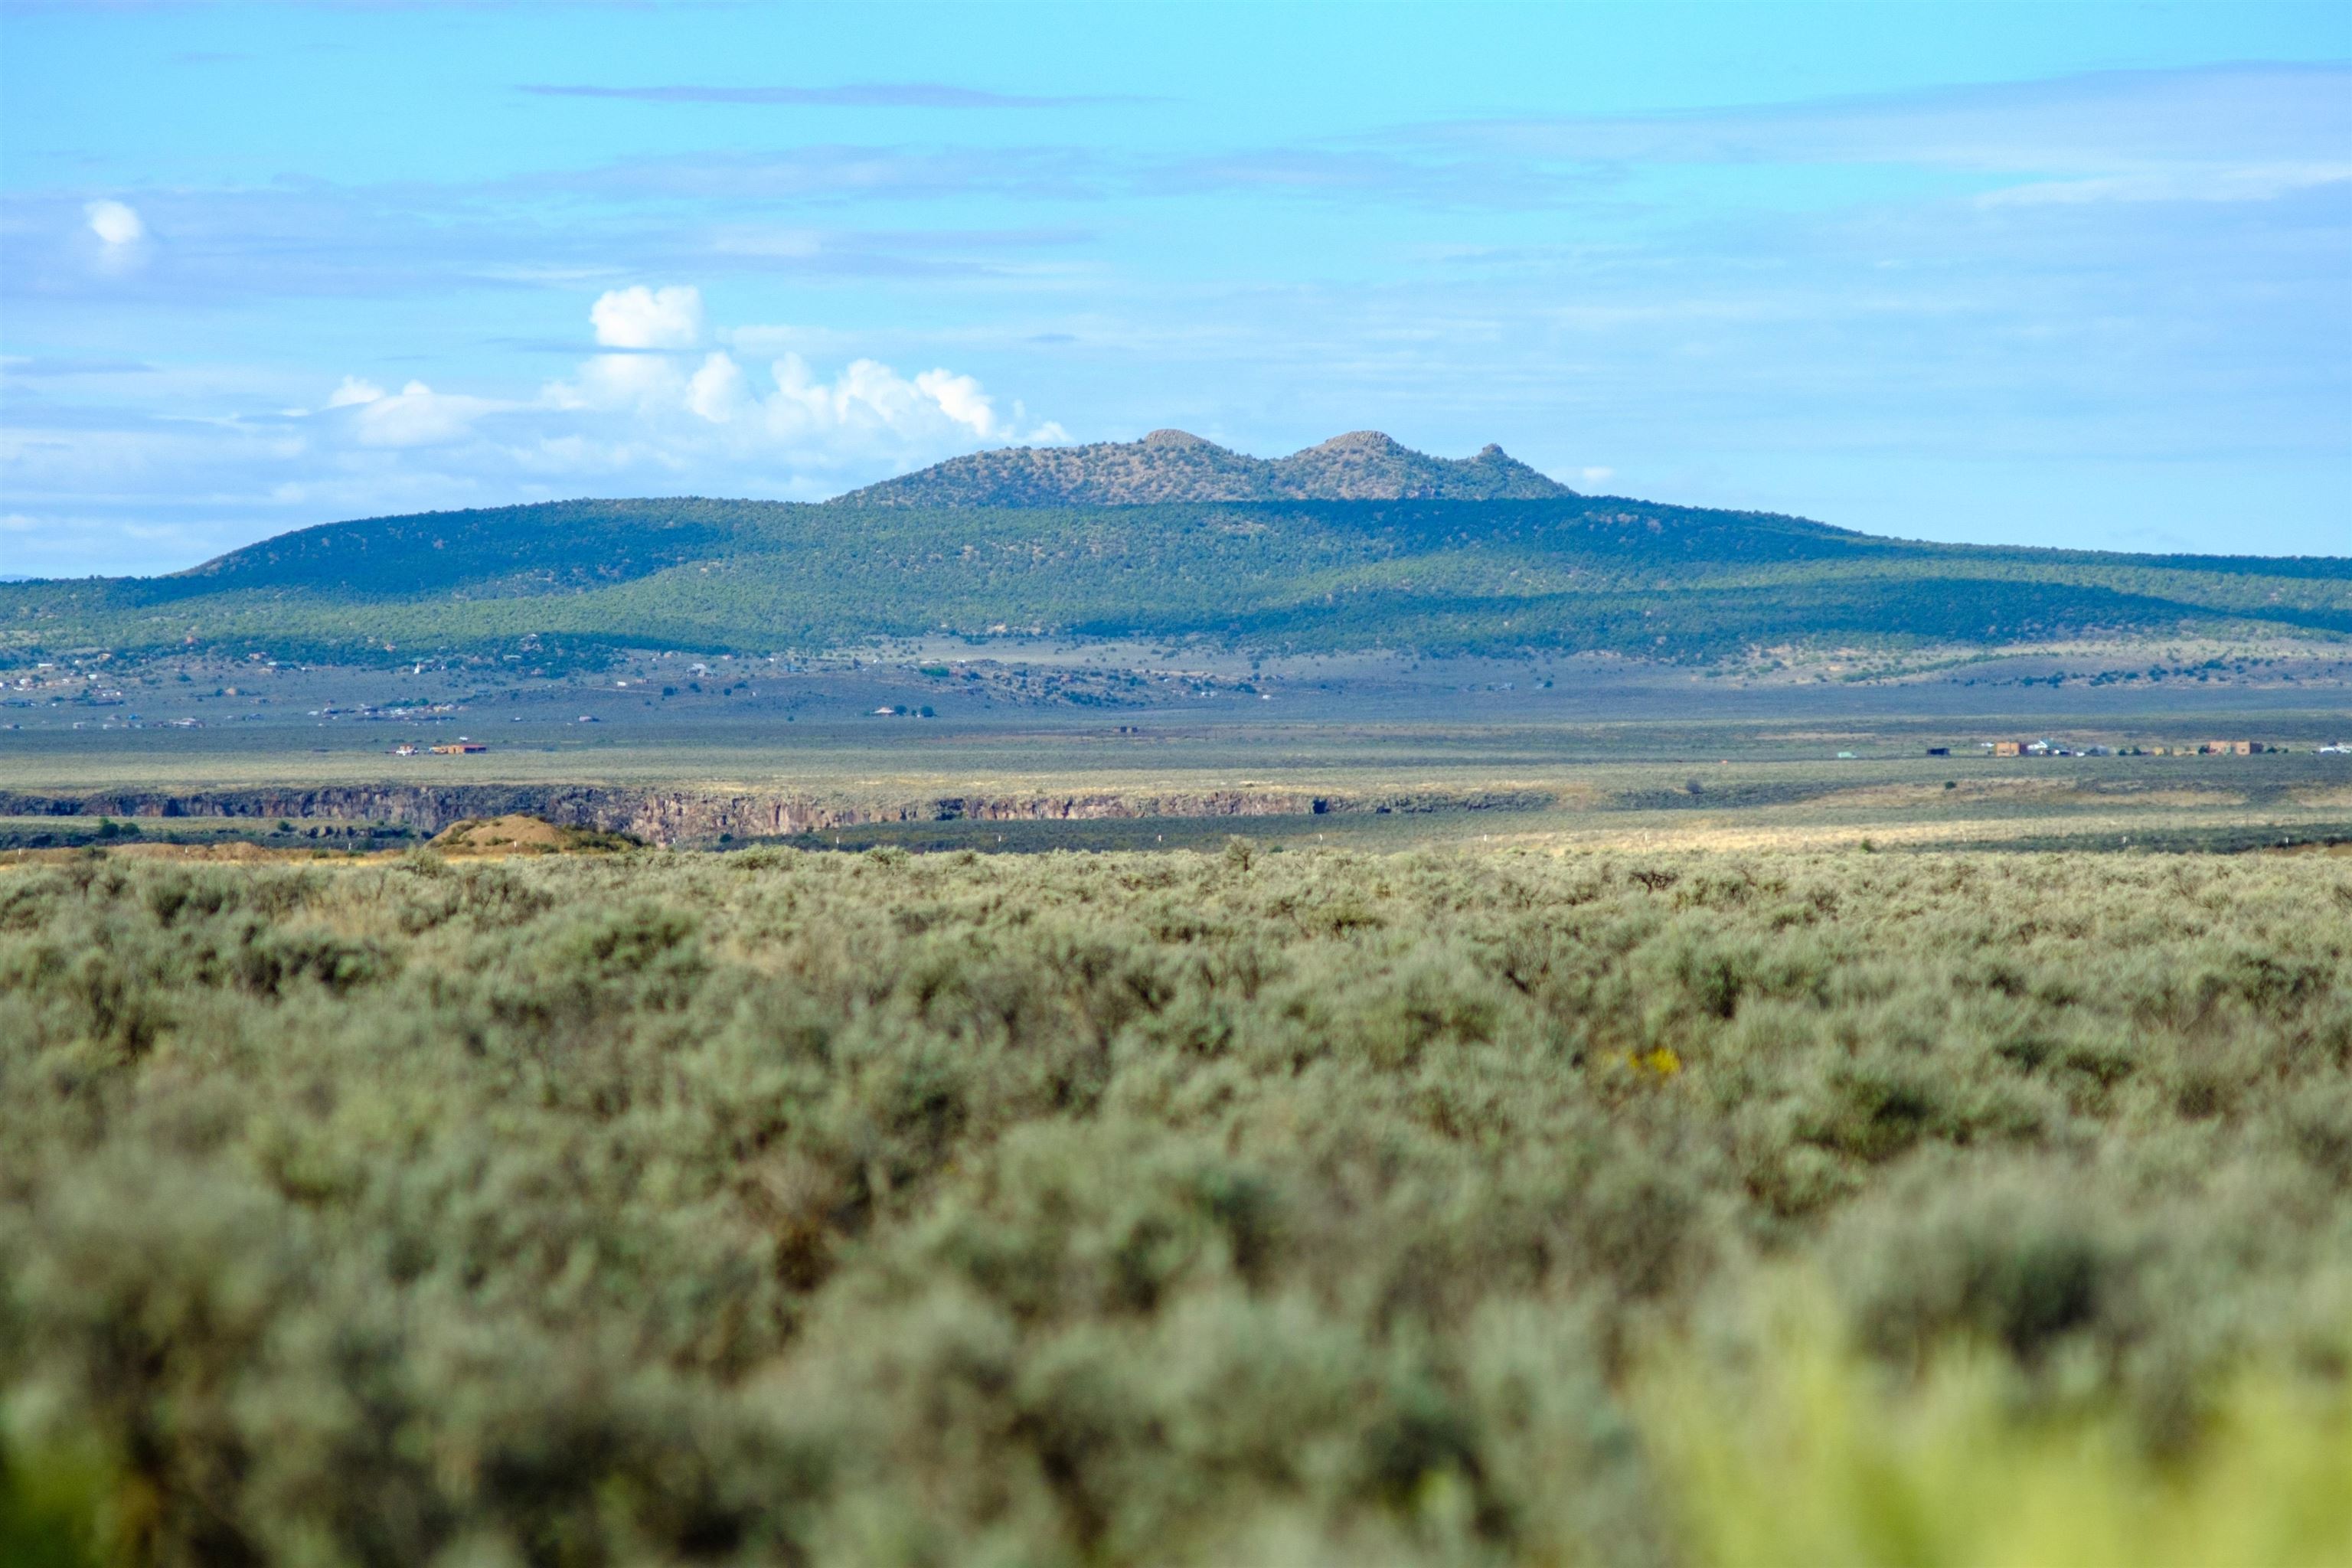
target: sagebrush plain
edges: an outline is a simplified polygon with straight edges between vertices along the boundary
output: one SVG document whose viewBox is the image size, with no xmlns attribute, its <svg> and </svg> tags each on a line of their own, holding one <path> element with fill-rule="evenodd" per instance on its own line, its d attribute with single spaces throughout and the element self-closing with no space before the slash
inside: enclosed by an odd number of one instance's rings
<svg viewBox="0 0 2352 1568">
<path fill-rule="evenodd" d="M 1433 844 L 1381 853 L 1240 842 L 1209 854 L 669 853 L 211 866 L 95 853 L 0 868 L 0 1296 L 10 1539 L 68 1562 L 90 1550 L 158 1563 L 2342 1562 L 2352 1534 L 2352 864 L 2330 855 L 1655 854 Z"/>
</svg>

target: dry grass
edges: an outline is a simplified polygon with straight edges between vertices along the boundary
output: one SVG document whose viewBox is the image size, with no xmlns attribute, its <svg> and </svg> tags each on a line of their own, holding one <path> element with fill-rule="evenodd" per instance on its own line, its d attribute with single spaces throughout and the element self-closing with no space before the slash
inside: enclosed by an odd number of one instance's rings
<svg viewBox="0 0 2352 1568">
<path fill-rule="evenodd" d="M 396 857 L 397 851 L 350 852 L 313 847 L 299 847 L 271 846 L 238 839 L 215 842 L 118 842 L 102 847 L 53 847 L 0 850 L 0 868 L 62 865 L 99 858 L 149 862 L 236 865 L 289 864 L 340 866 L 378 862 Z"/>
<path fill-rule="evenodd" d="M 2247 797 L 2241 792 L 2199 787 L 2095 788 L 2074 777 L 1979 777 L 1953 781 L 1953 788 L 1938 783 L 1908 783 L 1869 785 L 1817 796 L 1805 804 L 1811 809 L 1830 811 L 1864 809 L 1968 806 L 1990 803 L 2026 802 L 2038 805 L 2085 805 L 2110 811 L 2149 807 L 2225 808 L 2245 805 Z M 2305 804 L 2352 805 L 2352 791 L 2342 800 Z"/>
</svg>

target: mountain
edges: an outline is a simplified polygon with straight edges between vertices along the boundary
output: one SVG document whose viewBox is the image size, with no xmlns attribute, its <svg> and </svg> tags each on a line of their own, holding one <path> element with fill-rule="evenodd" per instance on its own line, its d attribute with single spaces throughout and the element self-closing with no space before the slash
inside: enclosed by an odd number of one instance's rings
<svg viewBox="0 0 2352 1568">
<path fill-rule="evenodd" d="M 882 637 L 1025 632 L 1206 641 L 1265 649 L 1506 653 L 1601 651 L 1696 664 L 1789 647 L 1985 649 L 2063 637 L 2352 637 L 2352 560 L 2155 556 L 1918 543 L 1869 536 L 1793 517 L 1680 507 L 1613 496 L 1496 500 L 1298 500 L 1038 506 L 795 504 L 713 500 L 586 500 L 338 522 L 268 540 L 175 576 L 0 584 L 0 664 L 83 649 L 213 649 L 308 659 L 386 659 L 444 652 L 542 667 L 625 646 L 759 652 L 856 646 Z M 1285 483 L 1348 483 L 1349 453 L 1313 448 L 1343 477 L 1311 481 L 1312 466 L 1286 469 Z M 1179 447 L 1205 469 L 1218 456 Z"/>
<path fill-rule="evenodd" d="M 959 457 L 902 477 L 847 493 L 828 504 L 849 507 L 1002 507 L 1119 506 L 1174 502 L 1407 499 L 1485 500 L 1563 498 L 1575 493 L 1490 445 L 1468 459 L 1444 459 L 1412 450 L 1377 431 L 1347 434 L 1279 459 L 1251 458 L 1182 431 L 1163 428 L 1134 442 L 1058 447 L 1013 447 Z"/>
</svg>

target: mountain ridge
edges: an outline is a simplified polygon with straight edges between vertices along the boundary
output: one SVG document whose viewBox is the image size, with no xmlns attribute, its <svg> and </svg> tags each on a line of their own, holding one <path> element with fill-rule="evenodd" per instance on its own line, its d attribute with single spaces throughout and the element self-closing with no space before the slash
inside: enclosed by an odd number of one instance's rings
<svg viewBox="0 0 2352 1568">
<path fill-rule="evenodd" d="M 1493 500 L 1563 499 L 1577 493 L 1489 444 L 1469 458 L 1448 459 L 1419 452 L 1378 431 L 1352 431 L 1277 459 L 1251 457 L 1181 430 L 1160 428 L 1134 442 L 1103 442 L 1067 447 L 1015 447 L 964 455 L 834 498 L 824 504 L 844 507 L 1002 507 L 1118 506 L 1192 502 L 1398 500 Z"/>
<path fill-rule="evenodd" d="M 765 502 L 684 498 L 577 501 L 352 521 L 281 534 L 175 576 L 0 584 L 0 666 L 69 651 L 216 649 L 283 658 L 403 662 L 444 652 L 534 668 L 623 646 L 761 652 L 855 647 L 894 637 L 1051 635 L 1190 641 L 1279 651 L 1605 652 L 1685 664 L 1767 658 L 1785 647 L 1983 649 L 2087 636 L 2144 639 L 2195 635 L 2352 640 L 2352 560 L 2157 557 L 1901 542 L 1784 516 L 1580 495 L 1501 501 L 1401 499 L 978 507 Z"/>
</svg>

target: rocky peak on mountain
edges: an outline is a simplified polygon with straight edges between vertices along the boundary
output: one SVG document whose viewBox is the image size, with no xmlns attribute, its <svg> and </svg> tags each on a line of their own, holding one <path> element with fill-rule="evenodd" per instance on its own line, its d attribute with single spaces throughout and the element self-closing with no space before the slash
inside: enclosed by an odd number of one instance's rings
<svg viewBox="0 0 2352 1568">
<path fill-rule="evenodd" d="M 835 504 L 858 506 L 1033 507 L 1149 504 L 1152 502 L 1400 499 L 1495 500 L 1564 497 L 1573 492 L 1490 445 L 1470 458 L 1447 459 L 1412 450 L 1379 431 L 1354 431 L 1276 460 L 1249 457 L 1181 430 L 1160 428 L 1134 442 L 1001 449 L 961 457 L 836 498 Z"/>
</svg>

